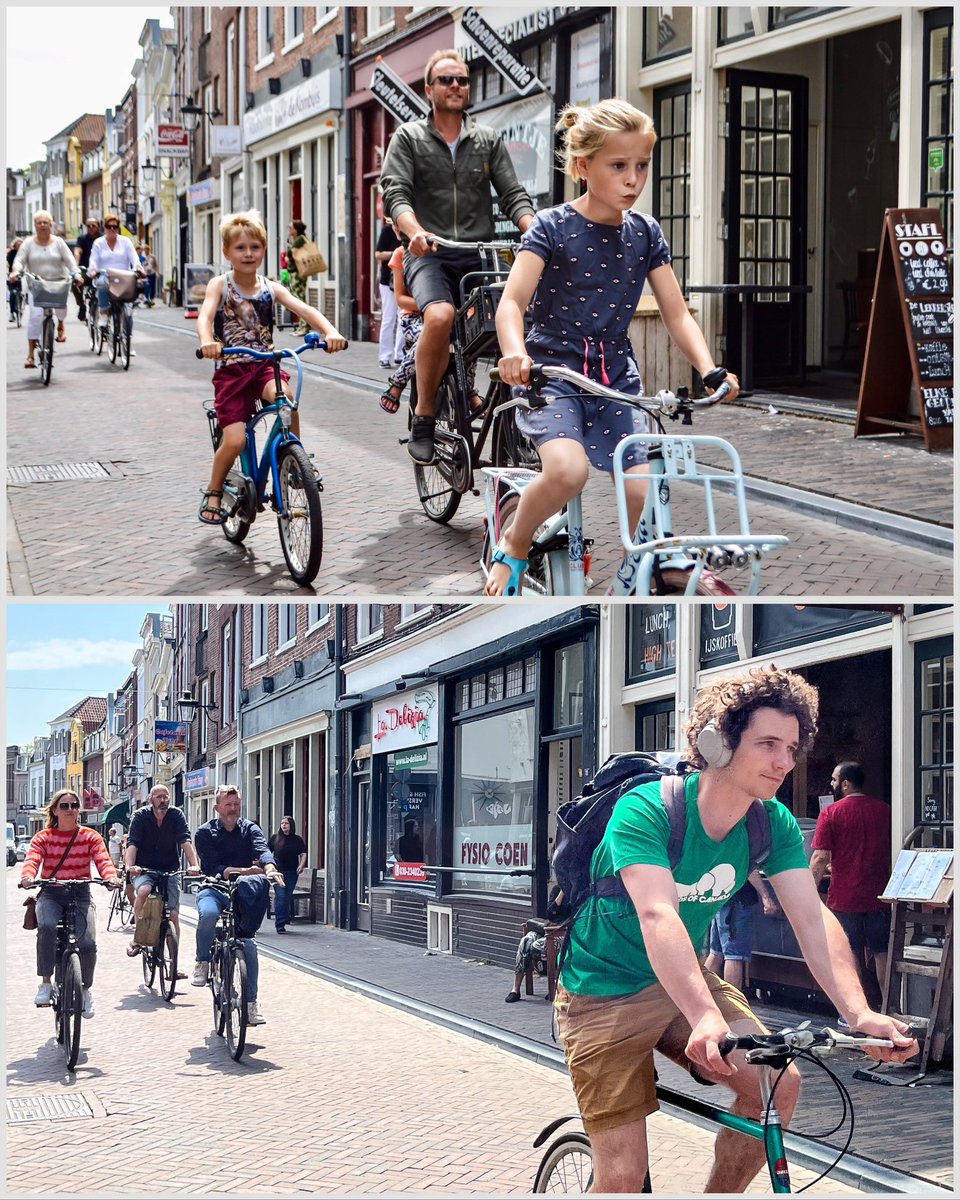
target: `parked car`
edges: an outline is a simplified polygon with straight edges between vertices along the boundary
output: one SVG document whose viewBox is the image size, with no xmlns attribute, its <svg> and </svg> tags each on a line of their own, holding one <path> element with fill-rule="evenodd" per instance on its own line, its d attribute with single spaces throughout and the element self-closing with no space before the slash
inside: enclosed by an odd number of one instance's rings
<svg viewBox="0 0 960 1200">
<path fill-rule="evenodd" d="M 16 849 L 15 829 L 13 823 L 7 821 L 6 826 L 6 864 L 8 868 L 17 862 Z"/>
<path fill-rule="evenodd" d="M 23 862 L 29 850 L 31 839 L 24 839 L 17 843 L 16 850 L 16 861 Z"/>
</svg>

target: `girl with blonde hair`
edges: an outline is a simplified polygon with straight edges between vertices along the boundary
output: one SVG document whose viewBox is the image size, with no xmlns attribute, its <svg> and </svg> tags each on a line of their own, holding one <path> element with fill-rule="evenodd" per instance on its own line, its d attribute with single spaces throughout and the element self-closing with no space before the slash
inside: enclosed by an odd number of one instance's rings
<svg viewBox="0 0 960 1200">
<path fill-rule="evenodd" d="M 643 395 L 643 383 L 628 331 L 645 283 L 649 282 L 668 332 L 691 365 L 704 377 L 716 368 L 701 331 L 689 313 L 672 268 L 669 248 L 656 219 L 633 209 L 646 184 L 656 138 L 651 118 L 621 99 L 608 99 L 586 108 L 567 105 L 556 124 L 564 136 L 560 156 L 565 172 L 586 188 L 577 199 L 540 212 L 523 237 L 495 318 L 502 354 L 498 367 L 504 382 L 518 387 L 529 382 L 532 361 L 565 366 L 616 390 L 633 395 Z M 539 410 L 518 410 L 517 425 L 538 450 L 543 470 L 523 491 L 514 520 L 495 551 L 484 591 L 489 595 L 518 595 L 535 529 L 584 489 L 591 466 L 612 475 L 615 447 L 625 437 L 648 430 L 642 413 L 631 406 L 571 390 L 567 384 L 551 380 L 544 390 L 549 403 Z M 636 447 L 624 458 L 631 523 L 638 525 L 646 494 L 646 462 L 642 447 Z M 532 301 L 533 329 L 524 336 L 524 314 Z M 738 393 L 737 379 L 728 374 L 732 398 Z"/>
</svg>

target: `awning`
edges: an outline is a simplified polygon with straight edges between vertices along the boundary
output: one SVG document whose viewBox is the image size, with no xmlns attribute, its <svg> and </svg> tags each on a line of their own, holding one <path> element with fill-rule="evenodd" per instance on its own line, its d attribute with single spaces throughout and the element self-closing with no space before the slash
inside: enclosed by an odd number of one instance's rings
<svg viewBox="0 0 960 1200">
<path fill-rule="evenodd" d="M 109 828 L 114 822 L 118 822 L 127 828 L 129 824 L 130 815 L 129 810 L 129 800 L 124 800 L 107 809 L 103 816 L 103 824 L 105 828 Z"/>
</svg>

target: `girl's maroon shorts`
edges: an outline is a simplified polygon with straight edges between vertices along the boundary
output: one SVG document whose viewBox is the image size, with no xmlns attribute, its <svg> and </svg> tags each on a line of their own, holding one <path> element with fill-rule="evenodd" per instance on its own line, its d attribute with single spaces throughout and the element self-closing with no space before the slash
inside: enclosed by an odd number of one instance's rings
<svg viewBox="0 0 960 1200">
<path fill-rule="evenodd" d="M 214 405 L 218 423 L 222 429 L 233 423 L 245 423 L 253 415 L 264 388 L 274 380 L 274 368 L 271 362 L 249 361 L 245 363 L 232 363 L 228 366 L 215 371 L 213 380 L 214 394 Z M 285 384 L 290 378 L 290 374 L 281 369 L 280 376 Z"/>
</svg>

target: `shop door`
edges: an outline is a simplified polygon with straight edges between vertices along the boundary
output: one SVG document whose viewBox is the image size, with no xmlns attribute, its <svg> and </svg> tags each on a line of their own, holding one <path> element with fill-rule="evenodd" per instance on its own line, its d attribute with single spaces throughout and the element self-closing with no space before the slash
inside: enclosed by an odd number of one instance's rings
<svg viewBox="0 0 960 1200">
<path fill-rule="evenodd" d="M 582 738 L 578 736 L 551 741 L 549 747 L 549 767 L 547 829 L 547 862 L 551 863 L 555 847 L 557 816 L 559 807 L 580 795 L 584 784 L 582 764 Z M 547 893 L 554 882 L 551 872 Z"/>
<path fill-rule="evenodd" d="M 371 816 L 370 809 L 372 790 L 370 781 L 366 779 L 358 782 L 357 818 L 355 825 L 354 854 L 354 878 L 356 882 L 356 891 L 355 928 L 361 931 L 370 932 L 371 832 Z"/>
<path fill-rule="evenodd" d="M 724 282 L 771 286 L 771 291 L 753 295 L 753 382 L 757 385 L 782 384 L 802 379 L 805 362 L 806 330 L 806 294 L 775 292 L 775 285 L 806 285 L 807 233 L 806 191 L 807 125 L 807 79 L 796 76 L 732 70 L 727 75 L 729 89 L 726 194 L 727 251 Z M 727 360 L 742 371 L 741 341 L 744 304 L 738 295 L 724 297 Z"/>
</svg>

